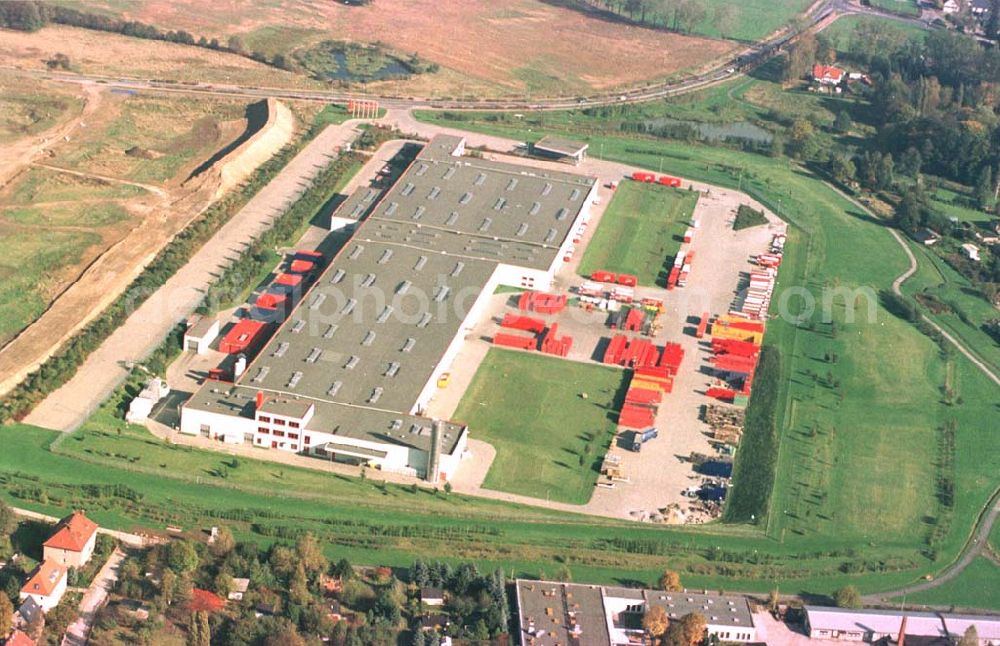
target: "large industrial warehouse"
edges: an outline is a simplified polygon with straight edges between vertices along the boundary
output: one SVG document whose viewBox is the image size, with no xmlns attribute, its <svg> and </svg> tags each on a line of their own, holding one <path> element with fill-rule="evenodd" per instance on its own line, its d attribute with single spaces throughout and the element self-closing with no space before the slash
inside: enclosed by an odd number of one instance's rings
<svg viewBox="0 0 1000 646">
<path fill-rule="evenodd" d="M 181 432 L 236 443 L 250 442 L 255 446 L 295 452 L 441 481 L 452 476 L 466 448 L 468 429 L 459 424 L 437 423 L 421 415 L 435 391 L 439 377 L 446 372 L 498 285 L 547 290 L 571 245 L 570 231 L 587 218 L 597 190 L 596 179 L 464 156 L 464 138 L 439 135 L 430 142 L 384 196 L 362 188 L 363 195 L 350 197 L 331 218 L 331 229 L 353 230 L 353 235 L 234 384 L 208 381 L 182 408 Z"/>
</svg>

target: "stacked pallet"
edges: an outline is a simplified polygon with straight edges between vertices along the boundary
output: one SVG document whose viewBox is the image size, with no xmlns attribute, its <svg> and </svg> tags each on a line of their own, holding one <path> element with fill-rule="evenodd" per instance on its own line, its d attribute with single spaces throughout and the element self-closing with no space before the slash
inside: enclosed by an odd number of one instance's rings
<svg viewBox="0 0 1000 646">
<path fill-rule="evenodd" d="M 518 301 L 518 309 L 522 311 L 528 311 L 543 314 L 556 314 L 562 311 L 566 306 L 568 299 L 565 294 L 550 294 L 539 292 L 528 291 L 521 294 Z"/>
</svg>

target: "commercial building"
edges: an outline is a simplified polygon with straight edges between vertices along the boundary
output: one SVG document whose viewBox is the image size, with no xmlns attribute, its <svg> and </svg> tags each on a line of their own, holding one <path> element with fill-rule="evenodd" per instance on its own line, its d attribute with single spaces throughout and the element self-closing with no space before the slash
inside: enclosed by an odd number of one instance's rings
<svg viewBox="0 0 1000 646">
<path fill-rule="evenodd" d="M 816 639 L 874 643 L 883 640 L 896 640 L 902 632 L 907 637 L 916 637 L 932 639 L 941 638 L 954 642 L 962 637 L 970 626 L 975 626 L 979 645 L 984 646 L 1000 646 L 1000 617 L 968 615 L 963 614 L 866 609 L 847 609 L 828 607 L 805 606 L 805 629 L 810 638 Z"/>
<path fill-rule="evenodd" d="M 98 525 L 89 519 L 80 511 L 75 511 L 70 516 L 63 518 L 57 526 L 55 532 L 43 545 L 43 559 L 47 562 L 53 562 L 66 567 L 80 568 L 89 562 L 95 548 Z"/>
<path fill-rule="evenodd" d="M 567 161 L 571 163 L 578 164 L 586 159 L 586 153 L 589 147 L 586 143 L 575 141 L 553 136 L 546 136 L 532 145 L 532 153 L 538 156 L 553 158 L 562 161 Z"/>
<path fill-rule="evenodd" d="M 718 637 L 721 642 L 755 642 L 757 636 L 748 602 L 744 596 L 708 594 L 687 591 L 677 592 L 540 581 L 517 580 L 516 585 L 521 644 L 537 646 L 576 644 L 583 646 L 623 646 L 643 642 L 642 616 L 652 607 L 663 607 L 671 622 L 691 613 L 699 613 L 706 618 L 706 635 Z"/>
<path fill-rule="evenodd" d="M 211 343 L 215 340 L 219 333 L 220 325 L 218 318 L 214 317 L 204 317 L 189 327 L 184 336 L 183 343 L 184 350 L 193 351 L 199 355 L 207 352 L 210 348 Z"/>
<path fill-rule="evenodd" d="M 378 468 L 440 481 L 453 474 L 466 448 L 468 429 L 459 423 L 436 423 L 422 416 L 437 387 L 438 379 L 449 367 L 500 285 L 547 290 L 572 243 L 571 232 L 587 218 L 598 187 L 594 178 L 462 156 L 465 139 L 443 135 L 432 139 L 389 190 L 344 203 L 333 215 L 334 227 L 350 231 L 351 237 L 235 384 L 208 382 L 182 407 L 181 432 Z M 368 215 L 358 223 L 345 225 L 356 213 Z M 250 347 L 250 333 L 243 340 Z"/>
</svg>

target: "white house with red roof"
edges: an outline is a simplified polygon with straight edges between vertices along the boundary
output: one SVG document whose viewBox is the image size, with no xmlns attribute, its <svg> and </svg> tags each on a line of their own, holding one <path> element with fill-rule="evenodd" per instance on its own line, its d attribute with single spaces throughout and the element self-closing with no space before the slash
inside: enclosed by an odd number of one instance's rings
<svg viewBox="0 0 1000 646">
<path fill-rule="evenodd" d="M 67 588 L 67 567 L 51 560 L 47 560 L 38 566 L 20 592 L 20 598 L 23 602 L 30 597 L 45 613 L 58 605 Z"/>
<path fill-rule="evenodd" d="M 812 76 L 814 81 L 822 85 L 833 86 L 838 85 L 843 81 L 845 74 L 844 70 L 836 67 L 819 64 L 814 64 Z"/>
<path fill-rule="evenodd" d="M 88 562 L 92 555 L 95 547 L 98 525 L 89 519 L 80 511 L 75 511 L 69 516 L 61 520 L 57 526 L 56 531 L 43 545 L 43 558 L 46 562 L 51 561 L 66 567 L 80 568 Z"/>
</svg>

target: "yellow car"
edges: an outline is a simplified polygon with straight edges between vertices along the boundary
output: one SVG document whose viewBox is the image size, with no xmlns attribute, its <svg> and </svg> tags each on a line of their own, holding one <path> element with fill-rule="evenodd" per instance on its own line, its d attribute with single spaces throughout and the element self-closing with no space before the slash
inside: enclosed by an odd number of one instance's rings
<svg viewBox="0 0 1000 646">
<path fill-rule="evenodd" d="M 442 373 L 438 379 L 437 383 L 437 387 L 440 389 L 446 388 L 450 381 L 450 373 Z"/>
</svg>

